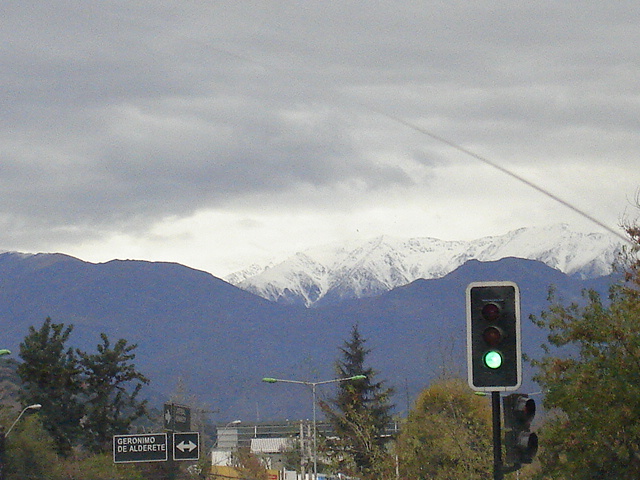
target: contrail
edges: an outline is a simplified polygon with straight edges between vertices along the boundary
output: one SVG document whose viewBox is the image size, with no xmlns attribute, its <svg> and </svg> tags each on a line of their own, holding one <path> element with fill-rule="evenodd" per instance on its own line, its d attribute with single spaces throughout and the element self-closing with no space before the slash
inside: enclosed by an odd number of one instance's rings
<svg viewBox="0 0 640 480">
<path fill-rule="evenodd" d="M 359 103 L 360 106 L 377 114 L 383 116 L 446 145 L 475 159 L 513 178 L 548 197 L 564 206 L 585 218 L 626 242 L 630 240 L 622 234 L 586 212 L 539 185 L 474 152 L 443 137 L 421 127 L 402 118 L 380 110 L 371 107 L 365 104 Z"/>
<path fill-rule="evenodd" d="M 576 213 L 602 228 L 613 235 L 628 243 L 631 241 L 618 231 L 607 225 L 585 211 L 573 205 L 552 192 L 516 173 L 456 143 L 419 126 L 403 118 L 378 109 L 364 103 L 345 97 L 346 100 L 367 110 L 393 121 L 417 132 L 427 136 L 483 163 L 524 184 Z M 256 60 L 242 53 L 234 52 L 219 48 L 212 48 L 214 50 L 245 62 L 256 64 L 270 71 L 277 70 L 282 71 L 282 68 Z M 285 74 L 291 77 L 291 73 L 288 70 Z"/>
</svg>

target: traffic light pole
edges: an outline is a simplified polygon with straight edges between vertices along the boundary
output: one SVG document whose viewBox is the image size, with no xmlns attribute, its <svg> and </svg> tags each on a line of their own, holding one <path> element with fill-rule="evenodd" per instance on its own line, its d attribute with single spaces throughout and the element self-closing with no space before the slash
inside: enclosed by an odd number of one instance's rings
<svg viewBox="0 0 640 480">
<path fill-rule="evenodd" d="M 494 472 L 493 477 L 494 480 L 503 480 L 504 476 L 504 472 L 502 458 L 501 426 L 501 403 L 500 392 L 496 391 L 491 392 L 492 403 L 493 437 L 493 449 L 494 463 L 493 467 Z"/>
</svg>

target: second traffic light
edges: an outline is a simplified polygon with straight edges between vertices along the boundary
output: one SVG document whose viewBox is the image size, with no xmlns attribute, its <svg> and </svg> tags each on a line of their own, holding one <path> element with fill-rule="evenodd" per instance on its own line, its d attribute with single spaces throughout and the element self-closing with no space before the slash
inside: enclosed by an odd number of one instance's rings
<svg viewBox="0 0 640 480">
<path fill-rule="evenodd" d="M 473 282 L 466 289 L 468 382 L 471 388 L 477 391 L 514 391 L 520 387 L 522 375 L 521 370 L 520 305 L 520 296 L 518 286 L 512 282 Z"/>
<path fill-rule="evenodd" d="M 531 424 L 536 412 L 536 408 L 535 401 L 524 394 L 511 394 L 503 398 L 504 415 L 506 432 L 505 433 L 506 457 L 507 463 L 513 465 L 517 470 L 523 464 L 531 464 L 538 450 L 538 438 L 536 434 L 530 431 Z"/>
</svg>

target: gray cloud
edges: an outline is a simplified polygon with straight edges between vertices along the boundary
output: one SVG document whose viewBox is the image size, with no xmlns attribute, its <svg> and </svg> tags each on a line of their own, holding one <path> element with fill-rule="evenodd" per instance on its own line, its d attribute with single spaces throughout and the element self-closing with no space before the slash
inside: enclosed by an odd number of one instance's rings
<svg viewBox="0 0 640 480">
<path fill-rule="evenodd" d="M 493 153 L 511 165 L 556 164 L 568 158 L 598 165 L 603 156 L 625 168 L 634 168 L 640 132 L 636 89 L 640 62 L 637 6 L 630 2 L 537 2 L 520 6 L 501 1 L 463 2 L 226 2 L 27 2 L 7 2 L 0 8 L 3 20 L 0 131 L 0 223 L 5 225 L 4 243 L 16 243 L 30 237 L 87 235 L 146 228 L 162 218 L 189 215 L 201 209 L 284 202 L 315 208 L 341 208 L 340 192 L 358 190 L 364 202 L 380 197 L 380 192 L 412 188 L 430 179 L 429 165 L 447 165 L 441 146 L 376 116 L 366 105 L 397 115 L 465 145 Z M 368 123 L 384 122 L 385 134 L 366 133 Z M 345 206 L 354 199 L 346 194 Z"/>
</svg>

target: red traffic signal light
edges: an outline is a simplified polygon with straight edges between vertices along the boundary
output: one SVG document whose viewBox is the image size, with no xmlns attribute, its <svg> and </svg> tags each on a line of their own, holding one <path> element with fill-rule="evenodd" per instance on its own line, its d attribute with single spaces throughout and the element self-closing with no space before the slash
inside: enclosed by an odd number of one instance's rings
<svg viewBox="0 0 640 480">
<path fill-rule="evenodd" d="M 483 318 L 487 321 L 492 322 L 496 321 L 499 317 L 501 311 L 500 306 L 492 302 L 490 302 L 485 304 L 482 308 L 481 313 Z"/>
</svg>

